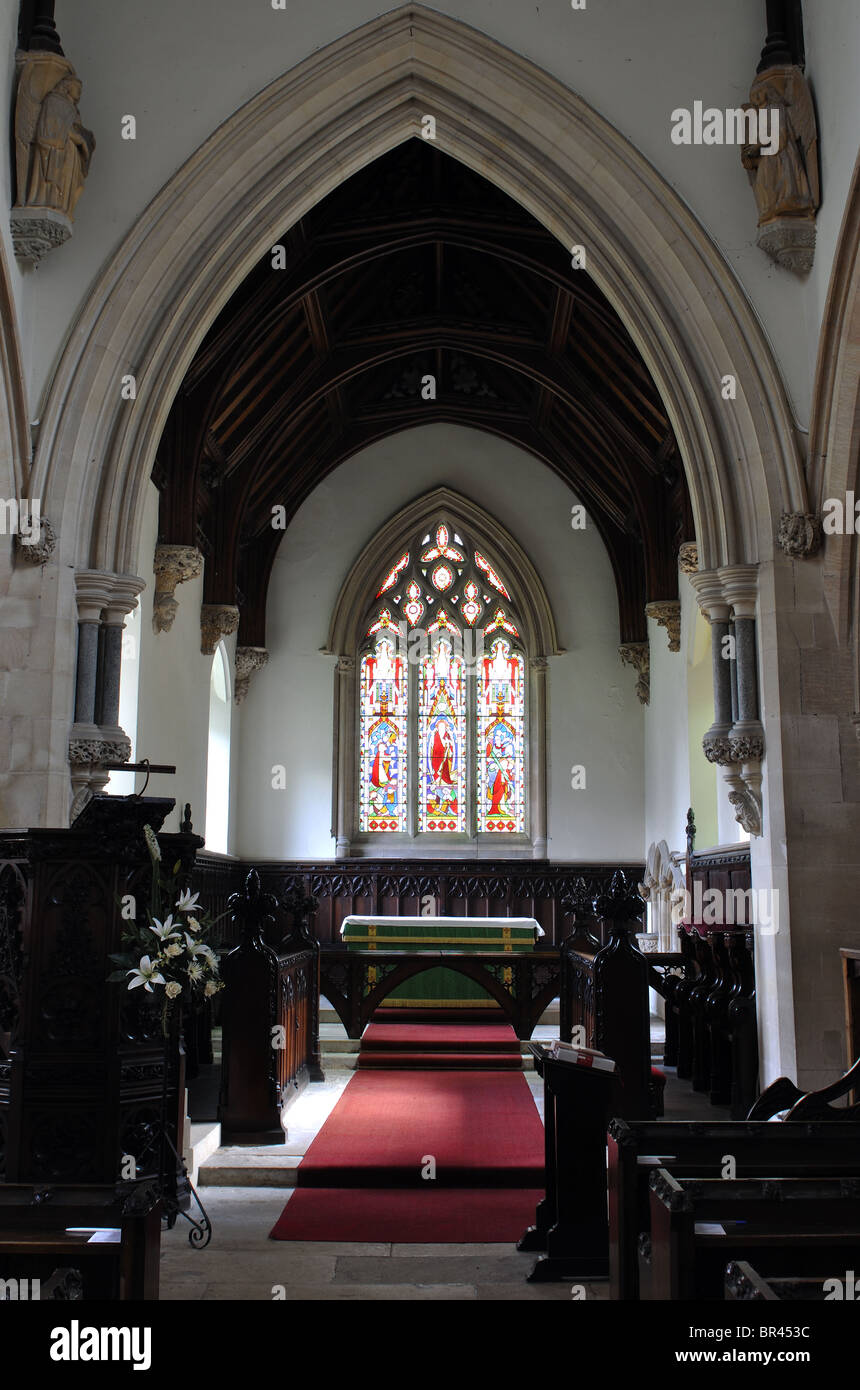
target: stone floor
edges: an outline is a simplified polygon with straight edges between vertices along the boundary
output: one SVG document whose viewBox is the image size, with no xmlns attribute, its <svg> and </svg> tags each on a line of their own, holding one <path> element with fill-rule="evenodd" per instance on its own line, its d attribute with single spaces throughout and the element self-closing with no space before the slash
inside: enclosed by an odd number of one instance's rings
<svg viewBox="0 0 860 1390">
<path fill-rule="evenodd" d="M 202 1252 L 189 1248 L 187 1226 L 182 1219 L 162 1239 L 161 1298 L 167 1300 L 271 1300 L 275 1298 L 336 1301 L 385 1300 L 527 1301 L 572 1299 L 570 1283 L 530 1284 L 525 1280 L 535 1261 L 534 1254 L 520 1254 L 509 1244 L 459 1245 L 269 1241 L 268 1234 L 290 1197 L 300 1159 L 337 1102 L 353 1072 L 330 1069 L 326 1082 L 308 1087 L 289 1110 L 286 1142 L 275 1146 L 222 1148 L 204 1165 L 200 1194 L 213 1223 L 212 1243 Z M 714 1107 L 666 1068 L 665 1118 L 702 1119 L 728 1118 L 728 1111 Z M 575 1296 L 604 1300 L 609 1295 L 605 1281 L 586 1282 Z M 541 1115 L 543 1107 L 542 1082 L 533 1072 L 523 1072 Z M 198 1113 L 208 1108 L 213 1094 L 212 1078 L 204 1078 L 198 1092 Z M 655 1018 L 651 1031 L 656 1056 L 660 1047 L 662 1027 Z M 557 1026 L 541 1025 L 534 1036 L 558 1036 Z M 342 1035 L 339 1025 L 330 1025 L 333 1040 Z"/>
</svg>

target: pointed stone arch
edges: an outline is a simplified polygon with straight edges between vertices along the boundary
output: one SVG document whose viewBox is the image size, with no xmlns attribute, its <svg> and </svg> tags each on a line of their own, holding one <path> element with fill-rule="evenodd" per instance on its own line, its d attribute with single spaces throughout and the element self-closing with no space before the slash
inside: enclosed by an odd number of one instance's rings
<svg viewBox="0 0 860 1390">
<path fill-rule="evenodd" d="M 559 81 L 482 33 L 420 5 L 406 5 L 333 42 L 264 89 L 219 128 L 176 174 L 146 209 L 100 276 L 71 334 L 47 399 L 32 484 L 62 523 L 62 561 L 125 574 L 136 567 L 144 490 L 169 406 L 198 344 L 225 301 L 280 233 L 343 180 L 406 138 L 420 135 L 422 115 L 434 112 L 439 146 L 503 188 L 564 243 L 587 246 L 589 272 L 616 308 L 664 396 L 687 472 L 703 569 L 770 557 L 778 511 L 806 511 L 805 481 L 786 394 L 756 315 L 714 244 L 674 190 L 625 138 Z M 740 386 L 736 402 L 722 401 L 719 382 L 731 370 Z M 136 376 L 136 400 L 122 401 L 118 381 L 127 372 Z"/>
</svg>

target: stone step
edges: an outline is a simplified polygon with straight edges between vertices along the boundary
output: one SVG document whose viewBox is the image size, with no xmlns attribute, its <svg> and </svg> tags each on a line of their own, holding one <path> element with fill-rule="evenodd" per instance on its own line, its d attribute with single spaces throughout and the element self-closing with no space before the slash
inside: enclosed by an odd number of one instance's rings
<svg viewBox="0 0 860 1390">
<path fill-rule="evenodd" d="M 274 1145 L 264 1150 L 237 1146 L 227 1146 L 221 1148 L 199 1167 L 199 1186 L 261 1187 L 290 1188 L 296 1186 L 296 1174 L 303 1155 L 276 1152 Z"/>
<path fill-rule="evenodd" d="M 198 1185 L 200 1169 L 219 1149 L 221 1144 L 221 1127 L 218 1121 L 190 1122 L 190 1143 L 183 1152 L 190 1181 L 194 1186 Z"/>
</svg>

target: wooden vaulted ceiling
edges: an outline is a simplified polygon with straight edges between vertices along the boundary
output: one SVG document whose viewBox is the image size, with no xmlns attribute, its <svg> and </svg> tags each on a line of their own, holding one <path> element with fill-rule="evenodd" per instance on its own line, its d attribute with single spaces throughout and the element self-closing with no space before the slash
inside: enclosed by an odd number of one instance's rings
<svg viewBox="0 0 860 1390">
<path fill-rule="evenodd" d="M 694 534 L 686 485 L 671 426 L 651 376 L 616 313 L 585 271 L 573 269 L 566 250 L 508 195 L 420 139 L 405 143 L 340 186 L 282 238 L 286 267 L 276 270 L 268 253 L 235 293 L 204 339 L 175 398 L 152 472 L 161 492 L 160 541 L 201 546 L 205 556 L 204 601 L 240 605 L 239 643 L 265 646 L 266 589 L 282 531 L 271 527 L 273 506 L 284 506 L 288 520 L 317 484 L 345 459 L 375 440 L 428 422 L 454 422 L 496 434 L 532 452 L 569 483 L 608 547 L 618 589 L 621 642 L 646 638 L 645 602 L 677 597 L 676 549 Z M 422 399 L 421 380 L 428 373 L 436 378 L 436 400 Z"/>
</svg>

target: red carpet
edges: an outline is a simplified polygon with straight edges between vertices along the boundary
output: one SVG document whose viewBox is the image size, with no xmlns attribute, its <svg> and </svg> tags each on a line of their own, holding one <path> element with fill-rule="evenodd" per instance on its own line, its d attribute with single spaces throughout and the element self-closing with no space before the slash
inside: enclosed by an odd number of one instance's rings
<svg viewBox="0 0 860 1390">
<path fill-rule="evenodd" d="M 543 1128 L 528 1085 L 522 1075 L 495 1072 L 428 1070 L 419 1074 L 407 1069 L 377 1074 L 357 1073 L 348 1084 L 336 1107 L 311 1145 L 297 1172 L 299 1187 L 428 1187 L 420 1172 L 426 1155 L 432 1155 L 436 1162 L 435 1187 L 535 1187 L 541 1184 L 543 1171 Z"/>
<path fill-rule="evenodd" d="M 424 1050 L 433 1049 L 463 1051 L 476 1046 L 483 1053 L 498 1051 L 519 1053 L 519 1043 L 513 1028 L 506 1024 L 483 1024 L 474 1022 L 457 1024 L 444 1022 L 392 1024 L 372 1022 L 366 1029 L 361 1040 L 361 1051 L 388 1049 Z"/>
<path fill-rule="evenodd" d="M 534 1219 L 537 1204 L 544 1196 L 543 1188 L 476 1190 L 441 1189 L 418 1192 L 406 1189 L 298 1189 L 293 1192 L 270 1237 L 281 1240 L 391 1242 L 396 1243 L 515 1243 Z"/>
<path fill-rule="evenodd" d="M 363 1036 L 359 1067 L 298 1168 L 298 1185 L 270 1236 L 282 1240 L 421 1242 L 513 1242 L 533 1220 L 535 1207 L 543 1195 L 543 1128 L 526 1079 L 507 1068 L 523 1066 L 518 1041 L 509 1025 L 473 1011 L 467 1020 L 456 1012 L 379 1010 Z M 429 1159 L 435 1163 L 435 1176 L 427 1176 Z"/>
<path fill-rule="evenodd" d="M 428 1021 L 417 1023 L 370 1023 L 362 1038 L 358 1067 L 363 1070 L 369 1068 L 434 1068 L 523 1070 L 519 1041 L 512 1027 L 503 1023 Z"/>
</svg>

